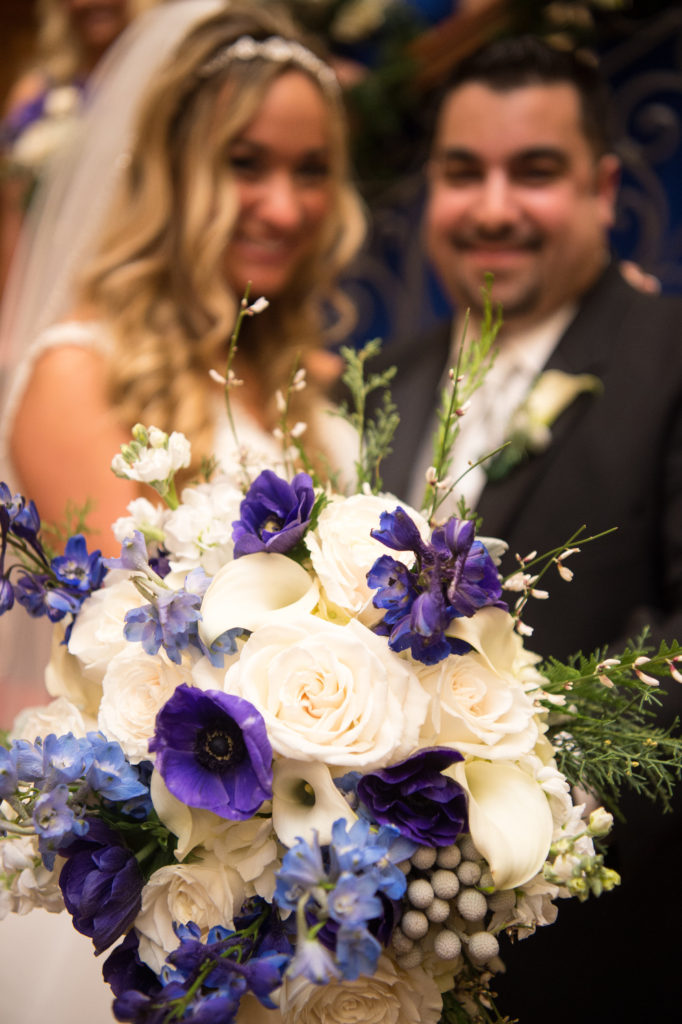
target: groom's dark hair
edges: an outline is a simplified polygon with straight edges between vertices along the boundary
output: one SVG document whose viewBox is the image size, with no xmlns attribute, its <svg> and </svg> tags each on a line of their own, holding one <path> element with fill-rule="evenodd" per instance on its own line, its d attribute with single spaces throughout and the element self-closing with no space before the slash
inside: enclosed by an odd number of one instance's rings
<svg viewBox="0 0 682 1024">
<path fill-rule="evenodd" d="M 582 129 L 596 157 L 613 150 L 613 130 L 610 98 L 606 84 L 593 58 L 571 51 L 557 49 L 536 36 L 523 35 L 501 38 L 486 44 L 464 59 L 456 66 L 442 89 L 442 100 L 463 84 L 478 83 L 496 91 L 505 92 L 529 85 L 569 84 L 575 88 L 579 97 Z"/>
</svg>

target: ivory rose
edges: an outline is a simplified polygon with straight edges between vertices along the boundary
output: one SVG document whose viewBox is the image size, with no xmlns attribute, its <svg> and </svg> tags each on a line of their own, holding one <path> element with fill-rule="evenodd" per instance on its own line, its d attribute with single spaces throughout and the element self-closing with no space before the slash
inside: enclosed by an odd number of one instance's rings
<svg viewBox="0 0 682 1024">
<path fill-rule="evenodd" d="M 473 649 L 467 654 L 451 657 L 420 672 L 420 680 L 431 698 L 430 712 L 423 731 L 430 744 L 451 746 L 463 754 L 494 760 L 516 759 L 534 747 L 539 731 L 534 704 L 523 679 L 529 668 L 527 652 L 523 650 L 521 639 L 514 631 L 512 618 L 503 610 L 489 607 L 480 610 L 470 618 L 456 620 L 450 632 L 469 642 Z"/>
<path fill-rule="evenodd" d="M 355 620 L 341 626 L 309 616 L 281 625 L 267 626 L 253 633 L 244 646 L 240 660 L 228 669 L 224 689 L 250 700 L 264 718 L 274 752 L 282 756 L 305 761 L 320 761 L 329 765 L 366 770 L 383 766 L 408 755 L 417 743 L 420 726 L 424 720 L 428 699 L 409 663 L 390 651 L 385 641 Z"/>
<path fill-rule="evenodd" d="M 88 731 L 97 727 L 95 720 L 85 715 L 65 697 L 59 697 L 45 705 L 23 709 L 17 716 L 13 724 L 11 735 L 13 739 L 24 739 L 32 742 L 38 737 L 53 733 L 58 736 L 71 732 L 77 737 L 84 737 Z"/>
<path fill-rule="evenodd" d="M 155 656 L 146 655 L 137 644 L 128 643 L 126 648 L 112 658 L 106 670 L 102 684 L 102 696 L 98 720 L 99 727 L 108 738 L 118 741 L 127 757 L 133 763 L 151 759 L 148 749 L 149 739 L 154 733 L 156 715 L 185 677 L 180 667 L 171 663 L 163 651 Z"/>
<path fill-rule="evenodd" d="M 253 818 L 239 822 L 223 818 L 207 810 L 188 807 L 169 792 L 159 772 L 154 770 L 151 781 L 151 795 L 154 808 L 160 819 L 178 839 L 175 855 L 178 861 L 184 860 L 189 854 L 198 850 L 209 851 L 236 871 L 245 883 L 250 883 L 257 894 L 271 901 L 275 885 L 275 872 L 280 866 L 271 820 L 267 818 Z"/>
<path fill-rule="evenodd" d="M 314 985 L 301 976 L 292 980 L 285 977 L 281 992 L 280 1003 L 283 1024 L 391 1024 L 437 1024 L 442 1010 L 442 998 L 434 981 L 421 969 L 401 970 L 387 955 L 382 955 L 373 976 L 362 975 L 355 981 L 331 981 L 323 985 Z"/>
<path fill-rule="evenodd" d="M 109 573 L 103 587 L 91 594 L 84 602 L 76 618 L 68 645 L 69 652 L 80 660 L 84 674 L 90 679 L 101 683 L 109 663 L 114 655 L 127 648 L 129 644 L 124 635 L 125 614 L 131 609 L 140 607 L 146 602 L 129 578 L 129 573 L 125 570 Z"/>
<path fill-rule="evenodd" d="M 225 864 L 212 854 L 206 852 L 201 860 L 193 863 L 164 866 L 152 874 L 142 892 L 141 909 L 135 921 L 135 928 L 139 937 L 139 957 L 158 974 L 168 954 L 180 944 L 173 928 L 173 922 L 185 923 L 192 921 L 198 925 L 205 939 L 211 927 L 219 925 L 232 928 L 234 915 L 238 913 L 247 895 L 246 887 L 238 872 Z"/>
<path fill-rule="evenodd" d="M 347 498 L 335 497 L 321 511 L 315 530 L 306 534 L 305 541 L 311 555 L 313 567 L 330 601 L 370 627 L 381 619 L 383 611 L 373 608 L 372 601 L 375 591 L 368 586 L 366 577 L 376 560 L 387 552 L 386 546 L 372 537 L 370 531 L 379 528 L 381 513 L 394 510 L 400 501 L 392 495 L 373 495 L 357 494 Z M 428 525 L 421 514 L 403 505 L 427 541 L 429 534 Z M 393 552 L 393 557 L 406 562 L 414 560 L 412 552 Z"/>
</svg>

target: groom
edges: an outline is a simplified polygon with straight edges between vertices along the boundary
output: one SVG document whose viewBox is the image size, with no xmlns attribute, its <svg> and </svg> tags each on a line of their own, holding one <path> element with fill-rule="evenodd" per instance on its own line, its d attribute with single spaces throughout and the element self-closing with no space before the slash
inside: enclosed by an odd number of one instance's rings
<svg viewBox="0 0 682 1024">
<path fill-rule="evenodd" d="M 550 389 L 550 432 L 536 450 L 521 450 L 517 465 L 497 464 L 494 482 L 480 469 L 468 474 L 457 489 L 483 519 L 482 533 L 508 540 L 511 555 L 555 549 L 585 523 L 587 536 L 616 526 L 618 531 L 584 546 L 568 563 L 576 575 L 570 584 L 553 572 L 542 580 L 551 597 L 530 603 L 524 618 L 534 630 L 527 647 L 558 658 L 608 642 L 617 646 L 649 624 L 654 639 L 682 639 L 682 301 L 645 295 L 627 285 L 610 259 L 608 237 L 614 214 L 619 162 L 612 153 L 602 84 L 594 68 L 531 37 L 493 42 L 459 66 L 442 103 L 428 168 L 430 195 L 426 217 L 427 249 L 457 309 L 470 308 L 473 332 L 482 314 L 481 292 L 486 273 L 493 273 L 492 298 L 504 311 L 496 364 L 463 418 L 455 453 L 454 476 L 505 440 L 511 418 L 541 373 L 560 370 Z M 617 840 L 610 863 L 624 875 L 623 889 L 585 906 L 561 903 L 558 924 L 517 945 L 507 958 L 509 973 L 499 984 L 502 1009 L 528 1024 L 668 1020 L 678 1011 L 679 867 L 681 863 L 680 815 L 664 817 L 640 800 L 632 803 L 624 841 Z M 399 367 L 392 391 L 401 416 L 392 456 L 382 465 L 383 486 L 418 506 L 431 456 L 427 439 L 435 422 L 436 394 L 455 358 L 462 326 L 459 318 L 450 331 L 385 351 L 386 364 Z M 682 687 L 672 682 L 666 721 L 682 709 Z M 575 386 L 576 397 L 559 413 L 558 386 Z"/>
</svg>

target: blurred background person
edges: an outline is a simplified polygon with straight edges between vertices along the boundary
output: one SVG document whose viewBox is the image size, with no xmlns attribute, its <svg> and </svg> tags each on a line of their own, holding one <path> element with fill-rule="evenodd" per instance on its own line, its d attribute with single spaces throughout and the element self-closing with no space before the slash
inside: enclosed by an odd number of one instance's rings
<svg viewBox="0 0 682 1024">
<path fill-rule="evenodd" d="M 37 184 L 53 154 L 72 137 L 81 112 L 90 77 L 107 50 L 136 15 L 162 0 L 37 0 L 34 11 L 36 31 L 34 52 L 27 67 L 12 85 L 5 100 L 3 120 L 0 126 L 0 158 L 3 168 L 0 190 L 0 287 L 4 284 L 25 211 Z"/>
<path fill-rule="evenodd" d="M 253 297 L 265 295 L 271 306 L 246 323 L 233 369 L 245 382 L 232 396 L 238 437 L 252 460 L 275 464 L 281 450 L 271 435 L 278 418 L 276 391 L 285 387 L 300 359 L 323 352 L 323 304 L 333 302 L 335 278 L 362 238 L 365 218 L 349 176 L 343 104 L 333 71 L 299 39 L 289 17 L 275 6 L 186 0 L 151 13 L 135 36 L 139 59 L 153 51 L 158 34 L 169 36 L 169 16 L 184 17 L 187 34 L 175 27 L 175 53 L 149 83 L 102 234 L 59 324 L 41 333 L 27 353 L 21 342 L 4 417 L 19 481 L 48 520 L 62 518 L 66 500 L 94 498 L 93 523 L 105 548 L 114 549 L 108 527 L 138 492 L 135 486 L 112 477 L 110 460 L 137 420 L 186 432 L 195 447 L 190 475 L 198 476 L 200 455 L 216 453 L 226 471 L 240 472 L 240 452 L 228 429 L 223 390 L 208 374 L 211 369 L 223 370 L 240 299 L 250 281 Z M 4 1022 L 14 1024 L 47 1018 L 60 1024 L 110 1019 L 107 993 L 88 940 L 72 931 L 69 916 L 61 915 L 47 924 L 42 911 L 3 924 L 0 964 Z M 354 454 L 336 419 L 328 421 L 324 396 L 313 385 L 295 395 L 294 419 L 305 421 L 332 465 Z M 26 991 L 20 964 L 28 947 L 34 963 L 60 963 L 59 978 Z M 119 67 L 110 70 L 104 106 L 117 94 L 118 76 L 129 77 L 130 47 Z M 102 994 L 79 1018 L 72 991 L 99 986 Z"/>
</svg>

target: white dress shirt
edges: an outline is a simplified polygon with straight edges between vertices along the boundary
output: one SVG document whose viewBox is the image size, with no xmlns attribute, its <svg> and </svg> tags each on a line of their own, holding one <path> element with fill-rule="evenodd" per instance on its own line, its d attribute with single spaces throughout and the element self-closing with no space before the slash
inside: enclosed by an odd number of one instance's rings
<svg viewBox="0 0 682 1024">
<path fill-rule="evenodd" d="M 459 421 L 460 430 L 455 444 L 449 477 L 453 480 L 463 477 L 437 512 L 439 521 L 455 513 L 459 497 L 464 497 L 470 509 L 474 509 L 486 482 L 486 475 L 483 466 L 467 468 L 504 443 L 512 416 L 525 399 L 532 384 L 550 356 L 575 313 L 575 305 L 569 305 L 561 308 L 534 328 L 517 334 L 505 332 L 500 340 L 497 357 L 483 383 L 471 398 L 471 405 Z M 425 486 L 426 471 L 433 462 L 433 440 L 438 419 L 434 411 L 430 430 L 425 437 L 411 477 L 408 500 L 414 507 L 421 507 Z M 461 326 L 455 322 L 447 368 L 456 365 L 457 351 L 461 338 Z M 449 382 L 447 369 L 441 382 L 441 388 Z"/>
</svg>

